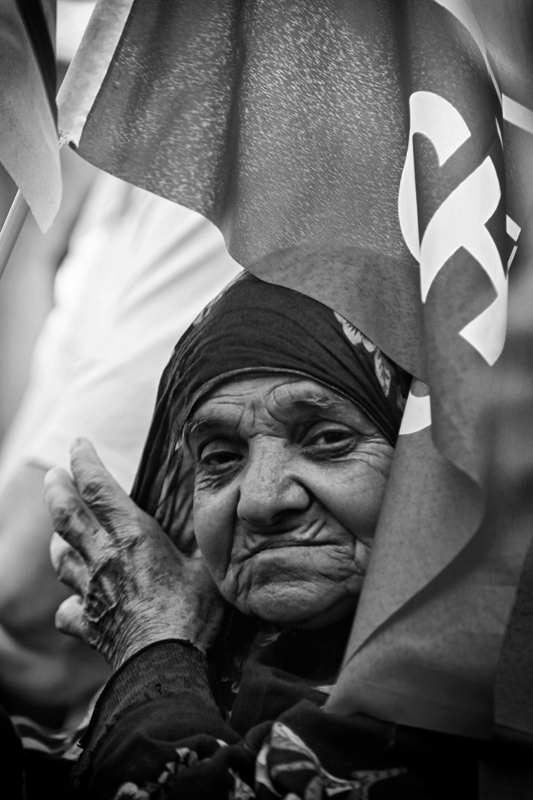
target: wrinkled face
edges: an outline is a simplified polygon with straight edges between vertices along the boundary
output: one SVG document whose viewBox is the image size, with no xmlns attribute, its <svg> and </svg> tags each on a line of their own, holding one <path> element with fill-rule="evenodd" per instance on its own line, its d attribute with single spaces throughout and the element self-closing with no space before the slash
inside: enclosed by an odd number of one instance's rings
<svg viewBox="0 0 533 800">
<path fill-rule="evenodd" d="M 319 627 L 341 618 L 355 607 L 363 580 L 394 450 L 365 414 L 347 400 L 313 381 L 285 375 L 271 375 L 231 381 L 215 390 L 196 409 L 187 427 L 187 437 L 195 463 L 194 517 L 197 540 L 209 568 L 223 596 L 244 613 L 253 614 L 271 622 L 298 627 Z"/>
</svg>

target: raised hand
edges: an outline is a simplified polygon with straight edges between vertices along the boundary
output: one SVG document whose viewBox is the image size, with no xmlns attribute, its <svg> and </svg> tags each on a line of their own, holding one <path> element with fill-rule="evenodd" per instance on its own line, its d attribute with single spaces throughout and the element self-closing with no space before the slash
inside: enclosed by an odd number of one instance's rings
<svg viewBox="0 0 533 800">
<path fill-rule="evenodd" d="M 63 632 L 82 638 L 105 657 L 114 670 L 144 646 L 163 639 L 174 638 L 187 640 L 205 652 L 213 642 L 223 616 L 223 602 L 200 556 L 188 559 L 179 552 L 154 519 L 139 509 L 105 469 L 89 441 L 78 438 L 71 448 L 72 479 L 66 471 L 56 468 L 49 471 L 45 481 L 45 499 L 53 520 L 55 532 L 51 545 L 52 562 L 59 578 L 76 593 L 61 604 L 56 615 L 56 626 Z"/>
</svg>

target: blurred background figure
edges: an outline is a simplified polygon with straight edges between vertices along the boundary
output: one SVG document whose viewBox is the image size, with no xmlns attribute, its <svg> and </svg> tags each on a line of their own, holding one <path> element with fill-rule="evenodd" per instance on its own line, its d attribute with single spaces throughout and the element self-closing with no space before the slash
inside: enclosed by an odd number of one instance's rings
<svg viewBox="0 0 533 800">
<path fill-rule="evenodd" d="M 25 714 L 52 726 L 59 725 L 99 687 L 108 672 L 101 658 L 78 642 L 54 631 L 54 612 L 68 593 L 58 582 L 48 559 L 52 524 L 42 500 L 43 477 L 52 465 L 68 466 L 69 443 L 80 434 L 92 440 L 116 479 L 129 492 L 152 413 L 159 377 L 179 336 L 204 306 L 241 268 L 227 255 L 222 236 L 214 226 L 195 213 L 96 170 L 69 151 L 62 154 L 65 188 L 61 212 L 50 232 L 43 237 L 29 217 L 0 286 L 0 620 L 0 702 L 12 713 Z M 74 12 L 79 5 L 85 23 L 92 3 L 59 3 L 59 44 L 64 63 L 74 49 L 61 24 L 61 8 Z M 0 212 L 4 218 L 15 190 L 5 172 L 0 179 Z"/>
</svg>

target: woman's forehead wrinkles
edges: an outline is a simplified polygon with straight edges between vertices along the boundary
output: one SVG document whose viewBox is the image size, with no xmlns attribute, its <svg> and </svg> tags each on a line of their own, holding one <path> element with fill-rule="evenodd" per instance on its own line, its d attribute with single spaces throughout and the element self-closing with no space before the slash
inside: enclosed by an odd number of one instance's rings
<svg viewBox="0 0 533 800">
<path fill-rule="evenodd" d="M 310 380 L 299 380 L 268 377 L 264 379 L 255 379 L 227 385 L 208 399 L 200 406 L 186 425 L 186 437 L 189 441 L 207 433 L 218 432 L 234 432 L 243 428 L 252 430 L 257 425 L 281 423 L 290 425 L 323 412 L 345 415 L 347 411 L 354 411 L 353 406 L 348 400 L 325 387 Z"/>
<path fill-rule="evenodd" d="M 272 400 L 269 405 L 268 399 L 266 403 L 272 415 L 288 425 L 295 421 L 302 421 L 325 415 L 330 419 L 356 426 L 363 433 L 368 434 L 377 430 L 375 425 L 358 406 L 347 398 L 327 387 L 311 380 L 301 380 L 295 383 L 287 383 L 272 388 L 271 394 Z"/>
<path fill-rule="evenodd" d="M 281 411 L 305 411 L 330 410 L 350 406 L 350 402 L 325 387 L 310 381 L 300 381 L 296 383 L 286 383 L 272 388 L 266 400 L 271 399 L 272 403 Z"/>
</svg>

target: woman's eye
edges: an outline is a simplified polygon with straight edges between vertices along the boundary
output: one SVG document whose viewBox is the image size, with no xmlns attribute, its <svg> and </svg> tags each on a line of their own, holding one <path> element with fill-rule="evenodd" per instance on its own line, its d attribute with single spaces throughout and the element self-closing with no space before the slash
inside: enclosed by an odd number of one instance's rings
<svg viewBox="0 0 533 800">
<path fill-rule="evenodd" d="M 242 454 L 239 448 L 234 444 L 219 440 L 215 440 L 204 445 L 199 450 L 199 456 L 198 460 L 200 468 L 210 471 L 223 471 L 236 465 L 242 461 Z"/>
<path fill-rule="evenodd" d="M 332 455 L 341 455 L 354 448 L 357 443 L 358 438 L 353 429 L 343 425 L 327 423 L 319 423 L 307 431 L 303 442 L 304 446 L 314 448 L 328 453 Z"/>
</svg>

